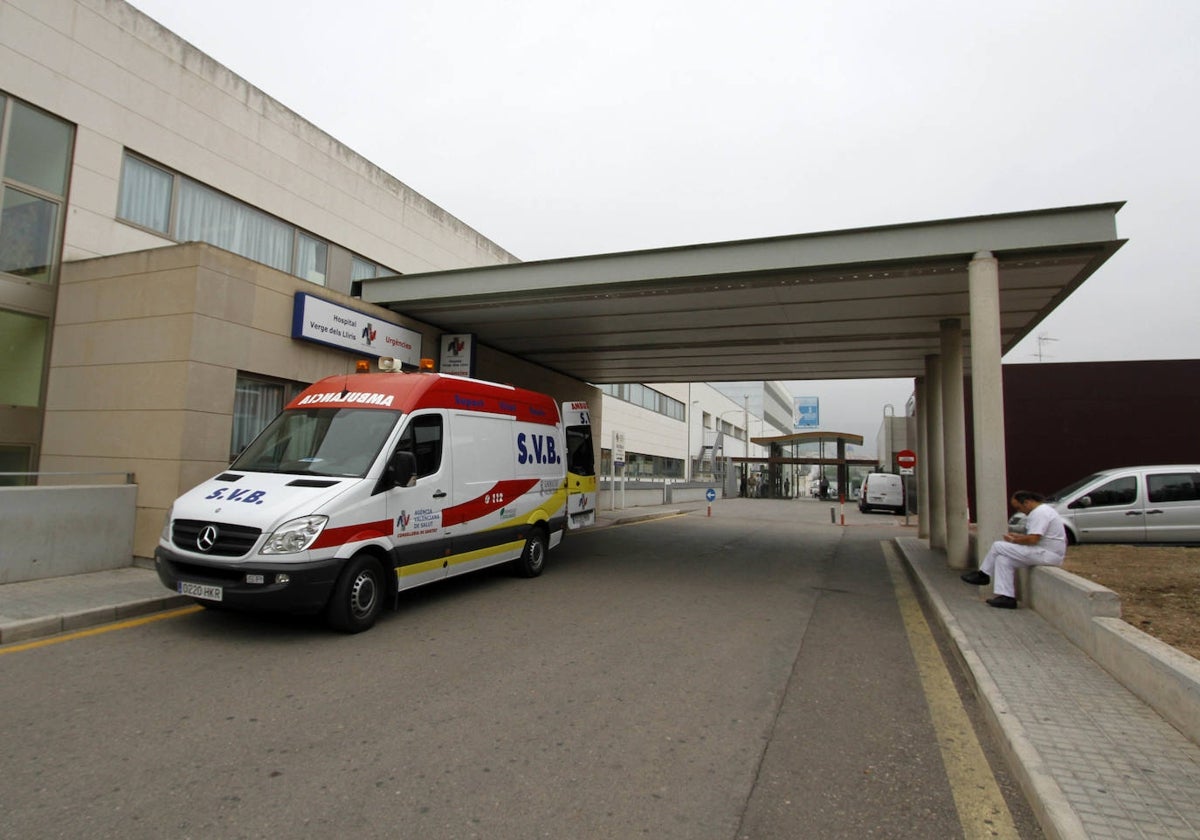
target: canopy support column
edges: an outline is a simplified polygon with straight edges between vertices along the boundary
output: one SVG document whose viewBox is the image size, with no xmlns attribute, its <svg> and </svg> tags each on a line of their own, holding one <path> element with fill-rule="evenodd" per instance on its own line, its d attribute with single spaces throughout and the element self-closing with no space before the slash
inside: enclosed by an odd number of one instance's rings
<svg viewBox="0 0 1200 840">
<path fill-rule="evenodd" d="M 1007 513 L 1006 460 L 998 260 L 987 250 L 975 254 L 968 267 L 969 293 L 976 514 L 977 532 L 975 564 L 979 565 L 992 542 L 1001 538 L 1006 529 Z"/>
</svg>

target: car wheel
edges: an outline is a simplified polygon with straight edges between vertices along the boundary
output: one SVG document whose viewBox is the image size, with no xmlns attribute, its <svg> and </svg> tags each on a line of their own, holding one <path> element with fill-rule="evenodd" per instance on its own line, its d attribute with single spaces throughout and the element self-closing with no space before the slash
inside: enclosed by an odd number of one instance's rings
<svg viewBox="0 0 1200 840">
<path fill-rule="evenodd" d="M 533 528 L 527 539 L 521 555 L 514 563 L 515 569 L 519 575 L 530 578 L 539 576 L 544 568 L 548 550 L 546 533 L 540 528 Z"/>
<path fill-rule="evenodd" d="M 347 563 L 337 581 L 327 608 L 326 618 L 331 627 L 346 633 L 358 633 L 370 629 L 375 623 L 381 611 L 386 591 L 382 569 L 377 561 L 369 555 L 361 554 L 354 557 Z"/>
</svg>

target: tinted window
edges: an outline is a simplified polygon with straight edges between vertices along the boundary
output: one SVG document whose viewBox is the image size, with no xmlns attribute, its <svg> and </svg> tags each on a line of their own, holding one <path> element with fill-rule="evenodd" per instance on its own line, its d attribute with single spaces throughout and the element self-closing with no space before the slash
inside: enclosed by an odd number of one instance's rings
<svg viewBox="0 0 1200 840">
<path fill-rule="evenodd" d="M 1194 473 L 1147 474 L 1148 498 L 1151 503 L 1158 503 L 1184 501 L 1192 501 L 1200 499 L 1200 474 Z"/>
<path fill-rule="evenodd" d="M 396 450 L 410 452 L 415 456 L 417 468 L 417 477 L 423 477 L 439 471 L 442 453 L 442 418 L 438 415 L 424 415 L 413 418 L 401 436 Z"/>
<path fill-rule="evenodd" d="M 1091 507 L 1119 506 L 1133 504 L 1137 499 L 1137 481 L 1134 475 L 1115 479 L 1104 484 L 1087 494 L 1091 501 Z M 1077 502 L 1071 504 L 1072 508 L 1081 507 Z"/>
<path fill-rule="evenodd" d="M 594 454 L 590 426 L 578 426 L 566 428 L 566 442 L 568 450 L 568 471 L 574 474 L 584 476 L 591 476 L 595 474 L 594 461 Z"/>
</svg>

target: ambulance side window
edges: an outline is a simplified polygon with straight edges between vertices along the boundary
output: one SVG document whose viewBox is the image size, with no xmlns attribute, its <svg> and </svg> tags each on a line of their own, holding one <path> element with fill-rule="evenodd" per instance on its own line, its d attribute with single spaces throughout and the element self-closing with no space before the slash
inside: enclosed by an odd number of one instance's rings
<svg viewBox="0 0 1200 840">
<path fill-rule="evenodd" d="M 399 440 L 396 450 L 411 452 L 416 460 L 418 478 L 433 474 L 439 471 L 442 458 L 443 429 L 441 415 L 423 415 L 412 419 Z"/>
</svg>

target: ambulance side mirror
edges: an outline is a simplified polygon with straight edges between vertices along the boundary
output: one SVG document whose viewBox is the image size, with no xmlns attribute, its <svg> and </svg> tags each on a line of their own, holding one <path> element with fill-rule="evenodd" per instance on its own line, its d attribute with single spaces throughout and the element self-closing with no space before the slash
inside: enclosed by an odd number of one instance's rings
<svg viewBox="0 0 1200 840">
<path fill-rule="evenodd" d="M 386 469 L 384 477 L 386 484 L 390 487 L 409 487 L 414 485 L 417 471 L 417 464 L 415 455 L 411 452 L 402 450 L 394 453 Z"/>
</svg>

